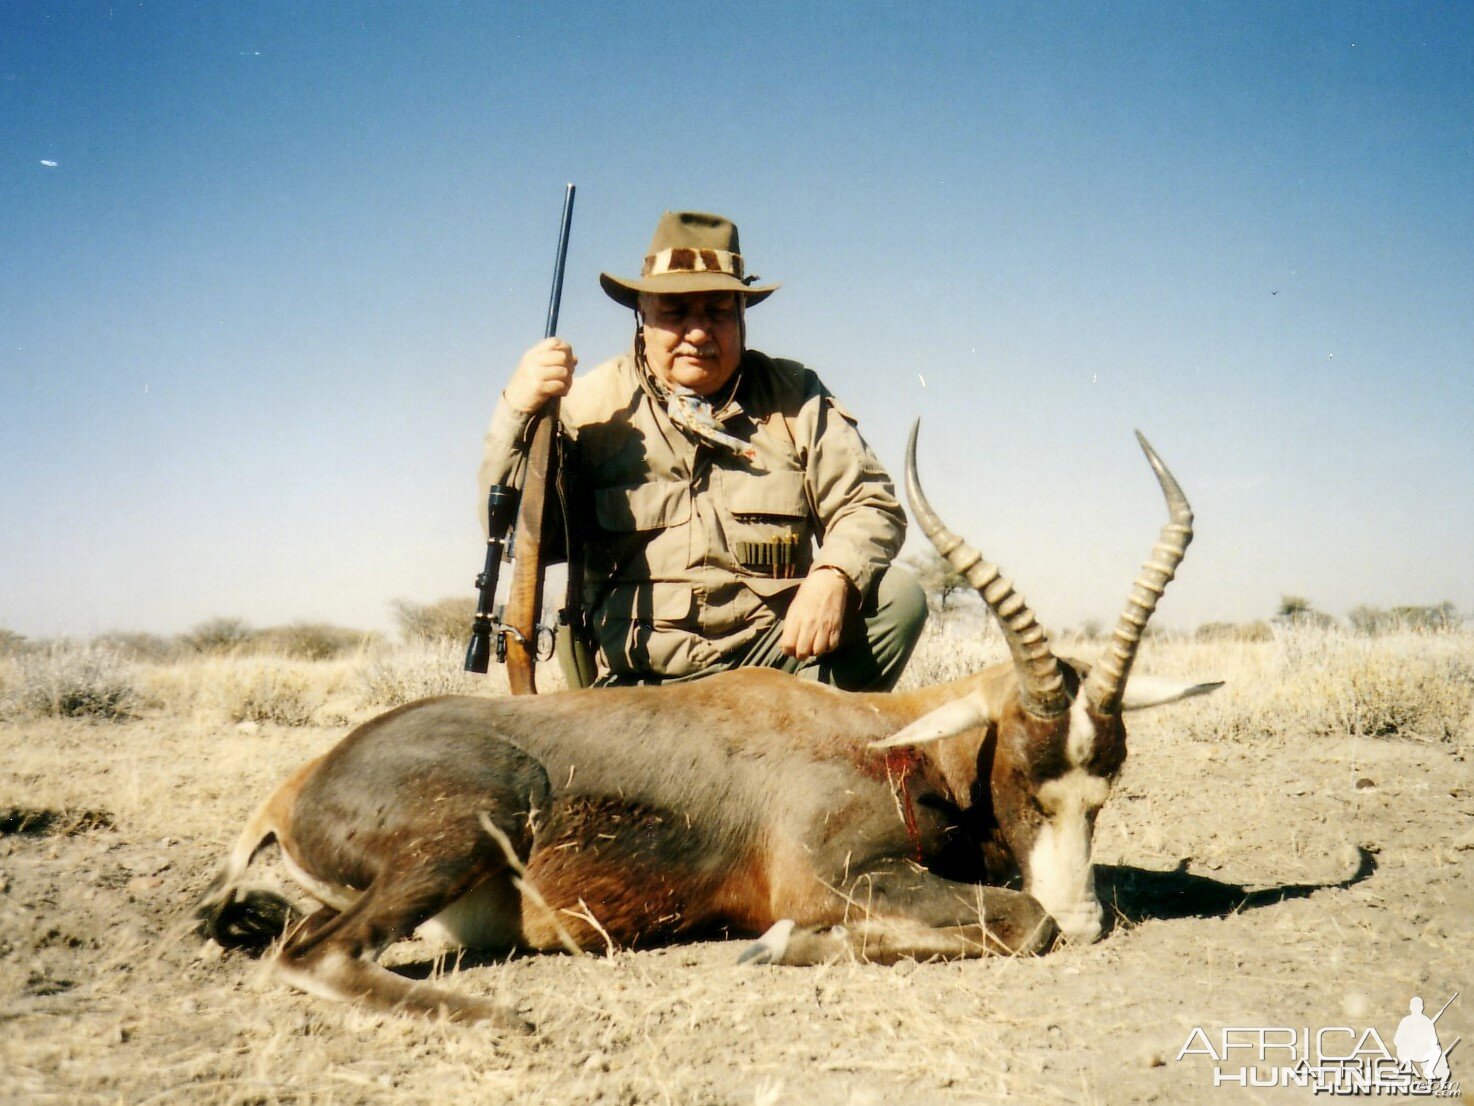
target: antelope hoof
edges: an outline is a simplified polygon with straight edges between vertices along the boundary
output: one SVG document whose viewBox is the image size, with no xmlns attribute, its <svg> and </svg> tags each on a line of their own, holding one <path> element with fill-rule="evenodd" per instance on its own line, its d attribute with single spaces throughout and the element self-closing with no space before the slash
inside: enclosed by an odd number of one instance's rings
<svg viewBox="0 0 1474 1106">
<path fill-rule="evenodd" d="M 792 919 L 783 919 L 774 924 L 760 937 L 743 951 L 738 958 L 738 964 L 769 964 L 781 962 L 796 926 Z"/>
</svg>

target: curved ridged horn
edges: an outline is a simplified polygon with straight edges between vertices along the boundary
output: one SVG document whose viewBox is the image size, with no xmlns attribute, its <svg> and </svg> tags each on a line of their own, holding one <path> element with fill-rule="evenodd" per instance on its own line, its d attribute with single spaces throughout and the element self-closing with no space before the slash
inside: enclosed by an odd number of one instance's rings
<svg viewBox="0 0 1474 1106">
<path fill-rule="evenodd" d="M 1177 481 L 1142 434 L 1137 430 L 1136 437 L 1156 475 L 1166 500 L 1170 516 L 1137 579 L 1105 653 L 1092 669 L 1085 687 L 1086 700 L 1100 713 L 1110 715 L 1119 711 L 1124 688 L 1145 628 L 1193 537 L 1191 508 Z"/>
<path fill-rule="evenodd" d="M 1022 706 L 1031 714 L 1045 718 L 1057 716 L 1070 706 L 1059 665 L 1052 652 L 1046 635 L 1026 603 L 996 566 L 944 526 L 922 492 L 916 469 L 916 447 L 919 419 L 913 424 L 908 442 L 905 471 L 906 489 L 913 516 L 940 555 L 975 588 L 993 613 L 1005 637 L 1019 681 Z"/>
</svg>

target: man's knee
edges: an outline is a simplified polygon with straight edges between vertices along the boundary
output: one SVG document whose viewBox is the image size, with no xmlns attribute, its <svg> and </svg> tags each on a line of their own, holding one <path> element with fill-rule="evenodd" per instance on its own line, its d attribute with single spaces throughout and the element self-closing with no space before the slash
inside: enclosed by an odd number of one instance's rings
<svg viewBox="0 0 1474 1106">
<path fill-rule="evenodd" d="M 898 681 L 920 637 L 927 615 L 926 597 L 913 575 L 892 565 L 878 579 L 870 599 L 861 610 L 863 632 L 850 644 L 836 651 L 823 668 L 820 679 L 850 691 L 890 691 Z"/>
<path fill-rule="evenodd" d="M 892 628 L 892 632 L 901 640 L 912 642 L 919 638 L 928 616 L 928 608 L 925 593 L 913 574 L 901 567 L 892 564 L 883 574 L 877 583 L 876 598 L 876 617 Z"/>
</svg>

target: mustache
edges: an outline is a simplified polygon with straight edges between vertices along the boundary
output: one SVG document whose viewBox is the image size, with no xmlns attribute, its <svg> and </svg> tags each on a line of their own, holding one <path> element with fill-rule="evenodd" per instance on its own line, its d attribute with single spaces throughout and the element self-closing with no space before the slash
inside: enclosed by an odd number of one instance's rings
<svg viewBox="0 0 1474 1106">
<path fill-rule="evenodd" d="M 719 348 L 716 343 L 706 343 L 701 345 L 683 344 L 674 351 L 674 356 L 683 356 L 710 359 L 716 358 L 719 354 Z"/>
</svg>

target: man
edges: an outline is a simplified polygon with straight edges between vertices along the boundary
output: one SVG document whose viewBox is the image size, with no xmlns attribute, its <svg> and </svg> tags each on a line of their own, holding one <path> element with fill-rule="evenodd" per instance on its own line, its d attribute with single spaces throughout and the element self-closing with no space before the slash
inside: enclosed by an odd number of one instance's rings
<svg viewBox="0 0 1474 1106">
<path fill-rule="evenodd" d="M 904 537 L 904 517 L 889 479 L 844 412 L 810 369 L 745 348 L 745 311 L 777 289 L 744 276 L 736 226 L 723 217 L 697 212 L 666 212 L 659 223 L 640 279 L 600 275 L 605 293 L 637 314 L 634 349 L 575 380 L 576 356 L 560 338 L 546 339 L 525 352 L 501 398 L 485 441 L 480 486 L 520 482 L 531 418 L 550 398 L 559 397 L 584 561 L 584 603 L 606 686 L 692 679 L 745 664 L 776 667 L 857 691 L 894 687 L 919 635 L 927 611 L 920 588 L 905 572 L 891 567 Z M 578 667 L 560 652 L 566 674 Z"/>
</svg>

